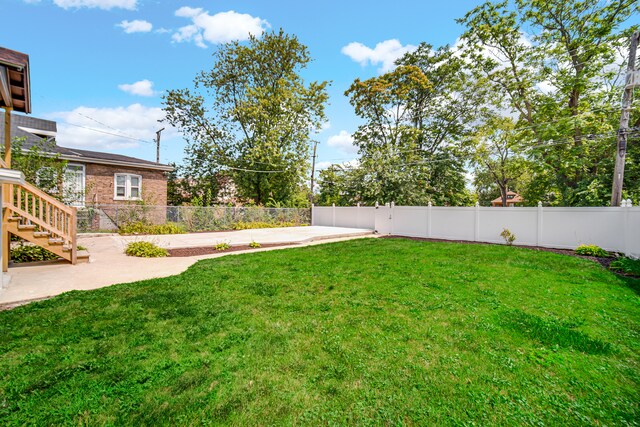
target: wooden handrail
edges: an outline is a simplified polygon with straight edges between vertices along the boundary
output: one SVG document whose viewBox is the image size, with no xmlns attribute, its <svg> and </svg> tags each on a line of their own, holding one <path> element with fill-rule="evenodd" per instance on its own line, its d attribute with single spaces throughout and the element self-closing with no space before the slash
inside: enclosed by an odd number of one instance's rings
<svg viewBox="0 0 640 427">
<path fill-rule="evenodd" d="M 33 224 L 38 226 L 43 230 L 49 231 L 53 236 L 62 238 L 64 242 L 72 247 L 72 257 L 77 244 L 76 239 L 76 221 L 77 217 L 76 208 L 65 205 L 61 202 L 47 194 L 30 184 L 26 183 L 21 185 L 17 184 L 8 184 L 8 201 L 6 198 L 4 207 L 15 214 L 29 221 Z"/>
<path fill-rule="evenodd" d="M 29 192 L 35 194 L 49 203 L 70 214 L 74 214 L 75 210 L 74 208 L 66 205 L 64 203 L 44 192 L 38 188 L 26 182 L 24 184 L 18 185 L 20 186 Z"/>
</svg>

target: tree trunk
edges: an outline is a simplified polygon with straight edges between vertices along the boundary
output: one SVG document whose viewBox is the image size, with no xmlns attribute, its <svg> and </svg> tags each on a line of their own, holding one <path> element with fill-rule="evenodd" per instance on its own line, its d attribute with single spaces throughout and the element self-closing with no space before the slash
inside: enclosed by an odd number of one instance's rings
<svg viewBox="0 0 640 427">
<path fill-rule="evenodd" d="M 507 207 L 507 194 L 508 190 L 506 186 L 500 186 L 501 195 L 502 201 L 502 207 Z"/>
</svg>

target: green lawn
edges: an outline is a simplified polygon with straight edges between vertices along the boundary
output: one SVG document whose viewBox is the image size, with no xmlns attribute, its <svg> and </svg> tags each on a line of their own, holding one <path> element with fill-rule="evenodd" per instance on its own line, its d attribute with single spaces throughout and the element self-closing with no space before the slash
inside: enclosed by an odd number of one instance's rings
<svg viewBox="0 0 640 427">
<path fill-rule="evenodd" d="M 175 425 L 225 424 L 246 425 L 334 425 L 338 424 L 447 425 L 626 425 L 640 421 L 640 280 L 620 278 L 587 260 L 511 247 L 420 242 L 397 239 L 364 239 L 316 246 L 225 257 L 200 262 L 179 276 L 114 286 L 89 292 L 76 292 L 0 313 L 0 424 Z"/>
</svg>

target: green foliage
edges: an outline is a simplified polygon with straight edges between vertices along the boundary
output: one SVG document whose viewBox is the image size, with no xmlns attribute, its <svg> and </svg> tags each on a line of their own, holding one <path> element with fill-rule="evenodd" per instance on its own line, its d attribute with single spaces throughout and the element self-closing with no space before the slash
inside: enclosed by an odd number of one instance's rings
<svg viewBox="0 0 640 427">
<path fill-rule="evenodd" d="M 292 222 L 283 221 L 279 222 L 259 222 L 261 221 L 253 222 L 249 222 L 239 221 L 232 226 L 234 230 L 256 229 L 269 228 L 292 227 L 305 226 L 309 224 L 303 224 Z"/>
<path fill-rule="evenodd" d="M 583 245 L 585 244 L 579 246 L 575 249 L 575 253 L 579 255 L 587 256 L 606 257 L 610 256 L 608 252 L 596 245 Z"/>
<path fill-rule="evenodd" d="M 62 189 L 62 184 L 65 173 L 67 162 L 60 159 L 58 154 L 52 154 L 56 142 L 52 140 L 42 139 L 26 149 L 24 148 L 25 138 L 13 138 L 11 148 L 11 165 L 12 169 L 20 170 L 24 175 L 27 182 L 32 183 L 48 194 L 62 201 L 65 197 L 77 198 L 78 195 L 63 194 Z M 0 147 L 0 156 L 4 156 L 4 143 Z"/>
<path fill-rule="evenodd" d="M 147 224 L 141 221 L 135 221 L 137 222 L 128 223 L 120 226 L 118 232 L 122 235 L 148 234 L 152 235 L 175 234 L 183 234 L 187 232 L 182 225 L 176 223 L 168 222 L 164 224 L 156 225 Z"/>
<path fill-rule="evenodd" d="M 623 273 L 630 276 L 636 277 L 640 277 L 640 260 L 636 259 L 626 258 L 618 258 L 610 263 L 609 268 L 614 271 Z"/>
<path fill-rule="evenodd" d="M 640 280 L 619 277 L 584 259 L 513 247 L 414 241 L 402 239 L 359 239 L 349 241 L 203 260 L 176 276 L 65 294 L 0 313 L 0 396 L 0 418 L 5 426 L 34 425 L 299 425 L 534 426 L 635 425 L 638 419 L 640 349 L 638 296 L 630 286 Z"/>
<path fill-rule="evenodd" d="M 168 251 L 165 249 L 159 247 L 151 242 L 143 241 L 139 241 L 135 242 L 132 242 L 127 245 L 125 251 L 126 255 L 131 256 L 148 258 L 163 257 L 168 256 Z"/>
<path fill-rule="evenodd" d="M 517 192 L 523 191 L 526 184 L 527 173 L 529 166 L 519 146 L 519 137 L 512 119 L 495 116 L 488 119 L 485 124 L 478 129 L 472 138 L 473 144 L 474 182 L 483 203 L 487 205 L 496 197 L 502 197 L 503 206 L 507 206 L 507 193 L 512 190 Z"/>
<path fill-rule="evenodd" d="M 221 242 L 214 245 L 214 249 L 218 251 L 222 251 L 227 250 L 230 248 L 230 244 L 226 242 Z"/>
<path fill-rule="evenodd" d="M 516 117 L 515 128 L 511 135 L 519 142 L 511 147 L 514 153 L 526 157 L 530 172 L 525 182 L 513 182 L 528 203 L 533 206 L 539 200 L 549 205 L 580 206 L 608 205 L 610 197 L 619 113 L 619 99 L 625 79 L 620 73 L 624 65 L 619 53 L 628 51 L 628 37 L 638 25 L 623 29 L 632 15 L 638 12 L 637 2 L 630 0 L 600 1 L 518 0 L 514 2 L 487 2 L 471 10 L 458 22 L 466 26 L 462 55 L 467 57 L 471 73 L 478 83 L 489 89 L 488 105 L 501 115 Z M 631 160 L 631 175 L 625 175 L 626 196 L 636 200 L 640 195 L 638 161 Z M 629 146 L 637 160 L 640 150 L 636 142 L 638 137 L 631 134 Z M 631 109 L 631 123 L 639 123 L 640 109 L 635 105 Z"/>
<path fill-rule="evenodd" d="M 503 228 L 502 233 L 501 231 L 500 236 L 504 239 L 506 244 L 510 246 L 511 246 L 516 239 L 516 236 L 509 229 L 505 228 Z"/>
<path fill-rule="evenodd" d="M 11 260 L 16 263 L 30 262 L 41 261 L 54 260 L 59 258 L 59 256 L 39 246 L 27 244 L 21 244 L 11 248 Z"/>
<path fill-rule="evenodd" d="M 250 241 L 249 247 L 252 248 L 260 248 L 261 246 L 261 244 L 257 242 L 253 241 L 251 243 Z"/>
<path fill-rule="evenodd" d="M 433 51 L 429 45 L 423 43 L 416 52 L 408 54 L 398 61 L 399 66 L 391 72 L 363 81 L 357 79 L 345 93 L 349 97 L 357 115 L 365 120 L 353 136 L 360 155 L 358 167 L 335 166 L 320 172 L 320 204 L 348 205 L 360 202 L 369 204 L 393 201 L 403 205 L 425 205 L 429 202 L 441 205 L 464 205 L 470 202 L 469 192 L 465 190 L 464 161 L 459 139 L 468 133 L 475 104 L 475 95 L 466 92 L 465 75 L 461 71 L 464 63 L 447 48 Z"/>
<path fill-rule="evenodd" d="M 191 185 L 209 184 L 207 188 L 217 193 L 216 177 L 223 171 L 232 178 L 240 197 L 264 204 L 270 197 L 278 201 L 287 201 L 291 199 L 301 183 L 306 179 L 309 166 L 309 149 L 312 133 L 319 130 L 325 120 L 324 107 L 327 101 L 327 82 L 305 82 L 301 74 L 311 60 L 308 49 L 293 36 L 280 32 L 266 32 L 260 37 L 251 36 L 247 43 L 233 42 L 224 44 L 215 52 L 212 70 L 200 72 L 195 79 L 195 89 L 170 90 L 164 98 L 167 121 L 181 130 L 190 139 L 183 178 Z M 251 170 L 267 171 L 261 174 Z"/>
</svg>

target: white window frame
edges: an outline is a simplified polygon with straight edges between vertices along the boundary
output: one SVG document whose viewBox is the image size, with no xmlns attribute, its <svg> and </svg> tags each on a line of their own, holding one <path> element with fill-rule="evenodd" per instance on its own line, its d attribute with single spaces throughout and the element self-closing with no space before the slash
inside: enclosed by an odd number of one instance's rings
<svg viewBox="0 0 640 427">
<path fill-rule="evenodd" d="M 142 200 L 142 176 L 137 174 L 123 173 L 114 173 L 114 200 Z M 125 196 L 118 196 L 117 193 L 118 183 L 117 185 L 117 180 L 119 176 L 125 177 Z M 138 186 L 138 191 L 139 197 L 131 197 L 131 178 L 133 177 L 138 178 L 139 185 Z"/>
<path fill-rule="evenodd" d="M 82 195 L 80 200 L 70 201 L 68 204 L 72 206 L 83 207 L 85 206 L 86 192 L 86 167 L 84 164 L 74 163 L 67 163 L 67 169 L 69 166 L 80 167 L 82 171 L 82 190 L 81 188 Z M 63 184 L 63 194 L 64 192 L 64 182 Z M 65 169 L 65 175 L 67 172 L 65 167 Z M 63 181 L 64 179 L 67 177 L 63 177 Z"/>
</svg>

